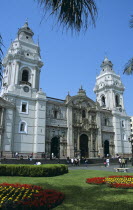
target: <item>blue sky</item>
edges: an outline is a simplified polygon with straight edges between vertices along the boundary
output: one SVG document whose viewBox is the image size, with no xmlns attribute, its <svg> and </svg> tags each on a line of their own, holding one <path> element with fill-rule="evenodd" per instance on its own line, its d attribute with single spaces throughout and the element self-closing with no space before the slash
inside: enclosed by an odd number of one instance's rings
<svg viewBox="0 0 133 210">
<path fill-rule="evenodd" d="M 100 66 L 103 60 L 105 55 L 111 60 L 114 65 L 115 72 L 120 74 L 123 83 L 125 87 L 124 100 L 125 98 L 125 106 L 128 115 L 133 115 L 133 75 L 129 76 L 123 74 L 123 69 L 125 64 L 133 55 L 133 29 L 129 29 L 129 23 L 130 17 L 133 13 L 133 0 L 113 0 L 109 1 L 105 0 L 97 0 L 98 16 L 96 23 L 96 28 L 90 27 L 86 33 L 82 33 L 78 35 L 74 34 L 73 35 L 69 32 L 62 32 L 62 29 L 55 25 L 55 22 L 53 18 L 46 20 L 45 18 L 40 26 L 40 22 L 43 14 L 42 11 L 34 0 L 1 0 L 0 25 L 0 33 L 2 34 L 5 47 L 4 52 L 5 53 L 10 45 L 11 41 L 15 39 L 18 30 L 24 23 L 28 17 L 29 26 L 35 34 L 34 37 L 34 41 L 37 42 L 38 38 L 40 43 L 42 60 L 44 63 L 41 73 L 40 86 L 47 95 L 48 96 L 64 99 L 69 91 L 71 95 L 76 95 L 79 88 L 82 85 L 90 99 L 96 100 L 95 94 L 92 92 L 95 84 L 96 74 L 99 74 L 100 70 Z"/>
</svg>

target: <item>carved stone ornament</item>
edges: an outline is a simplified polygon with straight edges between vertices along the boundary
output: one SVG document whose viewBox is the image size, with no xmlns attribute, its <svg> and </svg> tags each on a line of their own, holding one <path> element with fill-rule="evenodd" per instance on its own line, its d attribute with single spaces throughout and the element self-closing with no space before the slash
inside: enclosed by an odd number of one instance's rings
<svg viewBox="0 0 133 210">
<path fill-rule="evenodd" d="M 28 86 L 24 86 L 23 88 L 24 92 L 29 92 L 29 87 Z"/>
</svg>

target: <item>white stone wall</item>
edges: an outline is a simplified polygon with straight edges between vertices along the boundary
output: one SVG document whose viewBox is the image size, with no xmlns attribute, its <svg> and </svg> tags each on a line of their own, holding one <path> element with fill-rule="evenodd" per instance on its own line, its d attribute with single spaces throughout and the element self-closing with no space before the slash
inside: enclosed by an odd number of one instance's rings
<svg viewBox="0 0 133 210">
<path fill-rule="evenodd" d="M 2 143 L 2 150 L 6 152 L 8 152 L 12 151 L 12 144 L 14 137 L 14 114 L 15 114 L 13 109 L 10 109 L 8 107 L 5 111 L 4 116 L 4 131 Z"/>
<path fill-rule="evenodd" d="M 15 132 L 14 139 L 14 152 L 20 152 L 24 153 L 27 152 L 31 153 L 33 151 L 34 135 L 34 130 L 35 112 L 35 106 L 36 102 L 27 98 L 26 99 L 22 98 L 16 98 L 16 108 L 15 119 L 14 134 Z M 19 132 L 19 125 L 21 121 L 25 121 L 27 124 L 27 133 L 23 134 Z M 24 101 L 28 103 L 28 113 L 22 113 L 21 110 L 21 105 L 22 101 Z"/>
</svg>

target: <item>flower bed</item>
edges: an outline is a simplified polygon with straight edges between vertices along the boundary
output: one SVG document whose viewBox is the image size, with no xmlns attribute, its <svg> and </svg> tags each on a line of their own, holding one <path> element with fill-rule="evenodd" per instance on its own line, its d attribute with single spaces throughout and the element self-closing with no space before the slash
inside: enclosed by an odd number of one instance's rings
<svg viewBox="0 0 133 210">
<path fill-rule="evenodd" d="M 33 185 L 29 185 L 25 184 L 21 185 L 22 184 L 14 184 L 2 183 L 4 184 L 0 184 L 0 209 L 26 209 L 40 209 L 47 210 L 57 206 L 58 205 L 62 202 L 64 198 L 64 194 L 61 193 L 54 190 L 46 190 L 41 187 Z"/>
<path fill-rule="evenodd" d="M 85 181 L 89 184 L 105 184 L 105 178 L 107 177 L 94 177 L 93 178 L 89 178 Z"/>
<path fill-rule="evenodd" d="M 133 176 L 110 176 L 108 177 L 98 177 L 90 178 L 86 179 L 86 183 L 91 184 L 106 184 L 110 187 L 121 188 L 133 188 Z"/>
</svg>

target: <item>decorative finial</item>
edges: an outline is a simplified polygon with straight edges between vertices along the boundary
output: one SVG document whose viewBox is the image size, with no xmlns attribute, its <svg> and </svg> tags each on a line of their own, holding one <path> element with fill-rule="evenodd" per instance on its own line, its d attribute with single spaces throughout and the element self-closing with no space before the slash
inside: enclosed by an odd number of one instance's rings
<svg viewBox="0 0 133 210">
<path fill-rule="evenodd" d="M 68 96 L 70 96 L 70 92 L 68 90 Z"/>
<path fill-rule="evenodd" d="M 98 76 L 98 71 L 96 67 L 96 76 Z"/>
<path fill-rule="evenodd" d="M 82 84 L 80 89 L 82 90 L 83 89 Z"/>
<path fill-rule="evenodd" d="M 107 58 L 107 51 L 104 52 L 105 56 L 104 54 L 104 59 Z"/>
<path fill-rule="evenodd" d="M 38 47 L 40 45 L 39 40 L 39 34 L 38 37 Z"/>
<path fill-rule="evenodd" d="M 26 18 L 26 20 L 23 26 L 23 28 L 28 27 L 28 18 Z"/>
<path fill-rule="evenodd" d="M 28 19 L 27 17 L 25 23 L 27 23 L 28 26 Z"/>
</svg>

